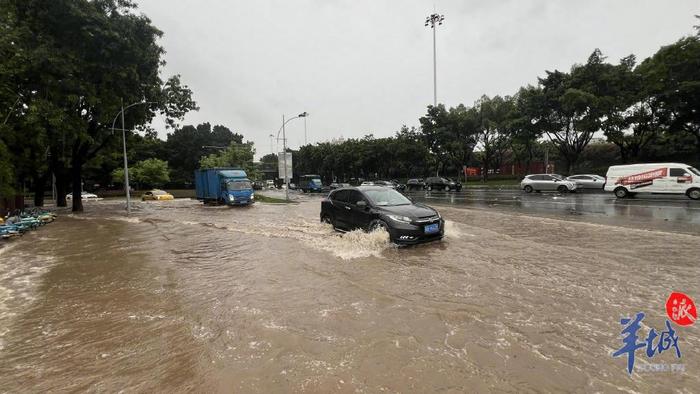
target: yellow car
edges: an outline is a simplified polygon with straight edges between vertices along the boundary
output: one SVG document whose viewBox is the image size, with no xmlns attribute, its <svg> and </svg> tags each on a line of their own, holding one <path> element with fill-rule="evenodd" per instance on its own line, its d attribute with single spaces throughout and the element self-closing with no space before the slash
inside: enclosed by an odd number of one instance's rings
<svg viewBox="0 0 700 394">
<path fill-rule="evenodd" d="M 155 189 L 145 193 L 142 197 L 142 201 L 153 200 L 171 200 L 175 199 L 173 195 L 162 190 Z"/>
</svg>

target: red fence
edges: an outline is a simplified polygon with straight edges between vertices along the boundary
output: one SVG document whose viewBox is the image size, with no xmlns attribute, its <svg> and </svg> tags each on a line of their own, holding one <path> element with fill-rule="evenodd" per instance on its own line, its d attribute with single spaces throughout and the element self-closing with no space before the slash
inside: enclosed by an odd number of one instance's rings
<svg viewBox="0 0 700 394">
<path fill-rule="evenodd" d="M 493 175 L 520 176 L 535 173 L 554 173 L 554 167 L 553 163 L 549 163 L 549 167 L 546 171 L 544 162 L 530 162 L 529 171 L 527 165 L 523 163 L 517 163 L 505 164 L 497 169 L 489 169 L 488 174 Z M 469 177 L 480 176 L 485 169 L 478 167 L 468 167 L 464 166 L 464 175 Z"/>
</svg>

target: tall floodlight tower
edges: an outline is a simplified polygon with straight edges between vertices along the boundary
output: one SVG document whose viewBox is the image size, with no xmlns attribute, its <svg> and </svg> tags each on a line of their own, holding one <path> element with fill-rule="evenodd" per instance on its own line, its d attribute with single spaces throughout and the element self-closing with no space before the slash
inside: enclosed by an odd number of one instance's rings
<svg viewBox="0 0 700 394">
<path fill-rule="evenodd" d="M 442 25 L 445 18 L 444 15 L 433 13 L 426 18 L 425 22 L 425 26 L 431 28 L 433 32 L 433 61 L 434 71 L 433 75 L 434 85 L 434 106 L 437 106 L 437 100 L 436 63 L 436 26 Z"/>
</svg>

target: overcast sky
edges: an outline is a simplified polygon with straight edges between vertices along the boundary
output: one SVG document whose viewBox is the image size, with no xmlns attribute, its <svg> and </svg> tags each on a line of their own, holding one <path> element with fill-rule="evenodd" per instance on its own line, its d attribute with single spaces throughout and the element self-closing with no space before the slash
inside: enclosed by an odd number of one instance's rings
<svg viewBox="0 0 700 394">
<path fill-rule="evenodd" d="M 178 73 L 193 91 L 201 111 L 189 113 L 183 124 L 211 123 L 224 125 L 255 143 L 258 157 L 270 152 L 270 135 L 280 129 L 282 113 L 290 117 L 304 111 L 310 112 L 307 125 L 309 144 L 339 137 L 390 136 L 404 124 L 414 127 L 433 99 L 432 31 L 423 24 L 434 8 L 446 18 L 437 31 L 438 102 L 448 105 L 471 104 L 482 95 L 512 95 L 521 86 L 534 83 L 547 70 L 567 70 L 575 63 L 583 63 L 596 47 L 613 62 L 633 52 L 640 62 L 663 46 L 693 32 L 694 14 L 700 14 L 700 0 L 585 0 L 577 1 L 553 0 L 449 1 L 313 0 L 245 1 L 229 0 L 138 0 L 139 7 L 164 34 L 162 44 L 167 50 L 164 77 Z M 304 143 L 304 121 L 292 120 L 286 129 L 290 146 L 296 148 Z M 153 123 L 164 139 L 162 120 Z"/>
</svg>

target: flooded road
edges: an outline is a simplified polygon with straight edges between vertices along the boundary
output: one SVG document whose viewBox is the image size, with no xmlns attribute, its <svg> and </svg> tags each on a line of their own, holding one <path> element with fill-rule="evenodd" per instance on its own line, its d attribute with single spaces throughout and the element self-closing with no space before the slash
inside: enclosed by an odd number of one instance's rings
<svg viewBox="0 0 700 394">
<path fill-rule="evenodd" d="M 700 233 L 700 201 L 694 201 L 683 195 L 663 195 L 641 194 L 633 198 L 617 199 L 612 193 L 595 190 L 582 190 L 575 193 L 567 193 L 563 194 L 552 192 L 533 193 L 529 194 L 514 188 L 491 188 L 475 189 L 469 188 L 458 192 L 426 191 L 411 191 L 406 194 L 419 201 L 431 204 L 444 204 L 502 210 L 570 220 L 576 220 L 636 228 L 650 228 L 660 230 L 695 234 Z"/>
<path fill-rule="evenodd" d="M 122 203 L 107 200 L 88 204 L 84 215 L 62 214 L 56 222 L 0 247 L 0 392 L 76 391 L 99 392 L 436 392 L 694 392 L 700 384 L 700 336 L 697 326 L 678 328 L 681 360 L 669 351 L 650 359 L 652 363 L 684 364 L 685 372 L 637 372 L 628 377 L 625 359 L 610 357 L 621 346 L 619 317 L 646 311 L 642 336 L 651 328 L 663 329 L 666 297 L 675 289 L 700 299 L 699 233 L 639 229 L 521 214 L 512 210 L 454 205 L 432 201 L 448 222 L 444 241 L 402 249 L 389 245 L 384 235 L 355 232 L 341 235 L 319 222 L 319 197 L 300 196 L 298 205 L 257 204 L 246 208 L 210 207 L 191 200 L 139 203 L 131 217 L 124 218 Z M 637 365 L 651 362 L 639 351 Z"/>
</svg>

